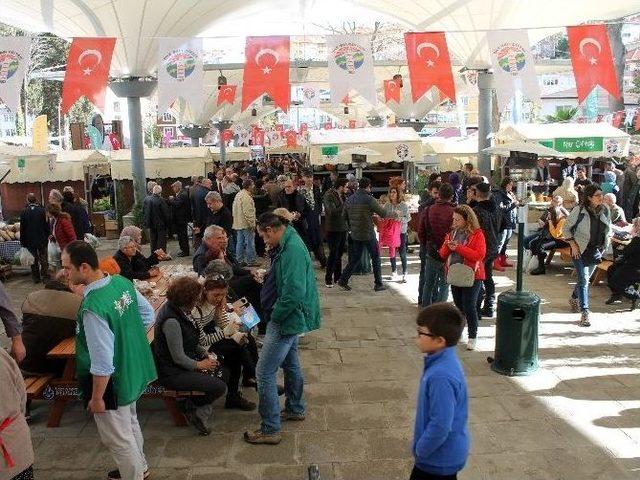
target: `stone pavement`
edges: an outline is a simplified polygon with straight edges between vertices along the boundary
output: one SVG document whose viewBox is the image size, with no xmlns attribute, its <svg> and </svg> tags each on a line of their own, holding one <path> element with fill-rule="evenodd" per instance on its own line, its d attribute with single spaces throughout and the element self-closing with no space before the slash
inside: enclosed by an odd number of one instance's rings
<svg viewBox="0 0 640 480">
<path fill-rule="evenodd" d="M 306 422 L 284 424 L 283 442 L 277 446 L 253 446 L 243 443 L 242 432 L 259 424 L 257 412 L 224 411 L 218 404 L 211 437 L 197 437 L 190 428 L 175 428 L 159 401 L 139 401 L 139 413 L 146 442 L 144 447 L 155 479 L 302 480 L 310 463 L 319 465 L 322 479 L 367 480 L 407 479 L 412 463 L 410 449 L 416 387 L 423 362 L 414 345 L 418 258 L 411 254 L 411 277 L 408 285 L 392 284 L 387 292 L 373 293 L 371 276 L 352 278 L 353 291 L 329 290 L 319 283 L 323 316 L 322 328 L 304 338 L 301 352 L 308 409 Z M 577 315 L 568 313 L 567 300 L 574 281 L 568 268 L 556 265 L 544 277 L 525 276 L 525 287 L 543 297 L 540 331 L 540 370 L 528 377 L 508 378 L 491 372 L 485 358 L 493 352 L 494 322 L 484 320 L 480 328 L 477 352 L 458 351 L 468 377 L 470 404 L 471 456 L 466 469 L 458 477 L 464 480 L 541 479 L 567 480 L 640 479 L 640 356 L 638 332 L 640 314 L 620 311 L 629 305 L 609 307 L 602 302 L 609 296 L 606 286 L 592 288 L 593 326 L 587 329 L 576 326 Z M 47 402 L 38 402 L 32 427 L 38 479 L 100 479 L 112 464 L 109 454 L 101 446 L 94 423 L 77 405 L 66 413 L 59 429 L 46 429 Z M 17 307 L 31 287 L 27 277 L 11 278 L 6 285 Z M 499 291 L 513 287 L 514 269 L 497 276 Z M 389 273 L 388 261 L 383 267 L 383 273 Z M 253 400 L 255 392 L 245 392 Z"/>
</svg>

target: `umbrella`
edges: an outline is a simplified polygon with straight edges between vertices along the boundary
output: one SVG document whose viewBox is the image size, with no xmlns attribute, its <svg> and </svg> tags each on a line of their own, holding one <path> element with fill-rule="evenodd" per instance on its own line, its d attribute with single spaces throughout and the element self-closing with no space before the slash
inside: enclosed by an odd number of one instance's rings
<svg viewBox="0 0 640 480">
<path fill-rule="evenodd" d="M 511 152 L 518 152 L 536 154 L 540 156 L 551 157 L 566 157 L 566 154 L 561 153 L 551 148 L 545 146 L 537 142 L 517 141 L 511 141 L 506 143 L 490 147 L 483 149 L 483 152 L 503 156 L 509 156 Z"/>
<path fill-rule="evenodd" d="M 340 155 L 346 155 L 348 156 L 356 154 L 356 155 L 375 156 L 379 156 L 383 154 L 373 149 L 359 145 L 357 146 L 348 148 L 339 152 Z"/>
</svg>

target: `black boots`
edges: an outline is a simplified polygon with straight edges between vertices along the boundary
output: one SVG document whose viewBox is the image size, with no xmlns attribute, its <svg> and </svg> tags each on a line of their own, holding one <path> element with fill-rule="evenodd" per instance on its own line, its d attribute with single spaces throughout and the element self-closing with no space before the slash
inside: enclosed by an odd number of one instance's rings
<svg viewBox="0 0 640 480">
<path fill-rule="evenodd" d="M 494 309 L 495 297 L 491 296 L 493 297 L 486 297 L 484 301 L 484 305 L 482 308 L 480 312 L 482 317 L 492 318 L 493 317 L 495 313 Z"/>
<path fill-rule="evenodd" d="M 544 263 L 547 255 L 546 252 L 542 252 L 537 254 L 538 260 L 538 267 L 530 272 L 531 275 L 544 275 L 546 272 L 545 267 L 545 263 Z"/>
<path fill-rule="evenodd" d="M 32 281 L 37 284 L 41 282 L 42 280 L 40 274 L 39 269 L 37 265 L 31 265 L 31 271 Z"/>
</svg>

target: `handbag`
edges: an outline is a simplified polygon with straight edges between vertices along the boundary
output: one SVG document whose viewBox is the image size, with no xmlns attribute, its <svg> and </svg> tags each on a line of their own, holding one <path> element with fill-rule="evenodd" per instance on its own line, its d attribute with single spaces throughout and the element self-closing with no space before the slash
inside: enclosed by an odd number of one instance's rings
<svg viewBox="0 0 640 480">
<path fill-rule="evenodd" d="M 462 263 L 456 263 L 449 266 L 446 277 L 446 282 L 452 286 L 461 287 L 473 287 L 475 280 L 475 269 L 468 266 Z"/>
</svg>

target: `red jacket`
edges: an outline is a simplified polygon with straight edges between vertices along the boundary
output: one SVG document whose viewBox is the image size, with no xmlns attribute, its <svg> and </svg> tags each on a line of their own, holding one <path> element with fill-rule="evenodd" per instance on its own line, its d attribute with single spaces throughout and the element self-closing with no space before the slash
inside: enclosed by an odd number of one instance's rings
<svg viewBox="0 0 640 480">
<path fill-rule="evenodd" d="M 475 280 L 484 280 L 485 276 L 484 261 L 486 253 L 486 245 L 483 230 L 479 228 L 469 235 L 466 245 L 458 245 L 456 251 L 463 259 L 465 265 L 476 269 Z M 445 264 L 445 269 L 448 269 L 448 257 L 452 252 L 447 245 L 451 236 L 451 232 L 446 235 L 443 245 L 439 248 L 439 253 Z"/>
<path fill-rule="evenodd" d="M 70 219 L 65 217 L 60 216 L 55 222 L 53 234 L 59 247 L 61 251 L 70 243 L 77 239 L 73 225 Z"/>
</svg>

